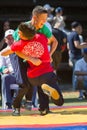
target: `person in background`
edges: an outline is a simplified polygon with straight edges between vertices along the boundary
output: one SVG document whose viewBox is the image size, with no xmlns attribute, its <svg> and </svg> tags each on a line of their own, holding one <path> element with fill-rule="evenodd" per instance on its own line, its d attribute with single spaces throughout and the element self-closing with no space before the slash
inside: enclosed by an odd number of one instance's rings
<svg viewBox="0 0 87 130">
<path fill-rule="evenodd" d="M 81 100 L 85 97 L 86 100 L 87 98 L 87 48 L 83 49 L 83 57 L 76 62 L 75 65 L 74 73 L 75 77 L 75 85 L 77 90 L 82 90 L 82 95 L 79 95 L 79 99 Z"/>
<path fill-rule="evenodd" d="M 64 31 L 65 27 L 65 23 L 63 15 L 63 11 L 62 7 L 57 7 L 55 10 L 55 15 L 53 19 L 52 26 L 52 27 L 57 28 L 63 31 Z"/>
<path fill-rule="evenodd" d="M 73 71 L 74 73 L 74 69 L 76 61 L 80 59 L 81 57 L 82 59 L 82 51 L 80 51 L 84 48 L 87 48 L 87 42 L 84 42 L 80 43 L 80 37 L 79 36 L 82 32 L 82 26 L 79 22 L 75 21 L 71 23 L 71 27 L 72 31 L 70 33 L 67 37 L 67 40 L 68 44 L 67 42 L 68 46 L 69 58 L 70 63 L 71 62 L 73 66 Z M 72 78 L 72 82 L 73 90 L 75 90 L 75 79 L 74 74 L 73 72 Z M 82 95 L 82 91 L 80 89 L 79 91 L 80 95 Z"/>
<path fill-rule="evenodd" d="M 28 90 L 29 91 L 30 91 L 31 94 L 33 90 L 34 89 L 30 89 L 30 85 L 28 81 L 27 74 L 26 73 L 28 64 L 27 66 L 27 62 L 23 62 L 23 59 L 19 57 L 14 53 L 14 54 L 9 55 L 12 66 L 14 70 L 14 75 L 16 79 L 16 83 L 18 84 L 20 89 L 19 90 L 17 96 L 15 97 L 15 101 L 19 103 L 20 103 L 19 105 L 21 106 L 21 102 L 21 101 L 24 96 L 25 95 L 28 101 L 26 101 L 25 108 L 29 110 L 31 110 L 32 106 L 32 102 L 30 99 L 30 102 L 26 94 Z M 5 33 L 5 40 L 8 46 L 11 46 L 13 44 L 14 40 L 12 35 L 13 35 L 14 30 L 10 29 L 8 29 Z M 31 98 L 32 100 L 32 95 Z M 27 104 L 29 105 L 26 105 Z"/>
<path fill-rule="evenodd" d="M 9 20 L 4 20 L 6 21 L 0 22 L 0 50 L 1 50 L 7 46 L 7 45 L 4 40 L 4 34 L 6 30 L 10 28 L 10 24 Z M 0 92 L 1 90 L 1 84 L 0 86 Z M 1 76 L 0 79 L 1 81 Z"/>
<path fill-rule="evenodd" d="M 34 107 L 38 107 L 39 103 L 38 98 L 37 87 L 34 87 L 33 89 L 32 102 L 32 106 Z"/>
<path fill-rule="evenodd" d="M 5 31 L 9 29 L 10 29 L 10 24 L 9 20 L 5 20 L 7 21 L 4 21 L 3 26 L 1 27 L 3 27 L 0 33 L 0 50 L 1 50 L 7 46 L 7 44 L 6 44 L 4 39 Z"/>
<path fill-rule="evenodd" d="M 54 8 L 49 5 L 51 4 L 45 4 L 43 7 L 47 10 L 48 14 L 47 23 L 48 21 L 51 25 L 53 20 L 54 15 L 52 14 L 54 10 Z"/>
<path fill-rule="evenodd" d="M 50 55 L 49 53 L 47 44 L 48 40 L 45 35 L 38 33 L 37 35 L 35 29 L 30 23 L 30 25 L 25 23 L 21 23 L 19 26 L 19 33 L 21 40 L 17 42 L 14 42 L 11 46 L 6 49 L 4 49 L 1 53 L 1 55 L 5 55 L 4 56 L 15 52 L 21 57 L 27 60 L 29 65 L 27 70 L 27 74 L 29 81 L 32 86 L 37 86 L 38 90 L 39 100 L 40 105 L 39 106 L 39 110 L 41 115 L 45 115 L 49 113 L 48 112 L 49 99 L 48 95 L 50 96 L 55 105 L 61 106 L 64 103 L 63 96 L 60 90 L 56 80 L 56 76 L 53 72 L 53 69 L 50 62 Z M 20 113 L 20 108 L 16 107 L 16 109 L 13 103 L 14 108 L 13 115 L 15 115 L 15 113 Z M 16 106 L 20 106 L 18 105 L 15 101 L 16 105 Z M 22 52 L 21 54 L 18 52 Z"/>
<path fill-rule="evenodd" d="M 53 34 L 56 38 L 58 42 L 58 45 L 55 51 L 52 56 L 53 60 L 53 63 L 52 61 L 54 69 L 56 74 L 57 74 L 58 66 L 61 62 L 62 60 L 62 53 L 66 50 L 67 46 L 67 35 L 62 31 L 57 28 L 52 28 L 52 32 Z"/>
<path fill-rule="evenodd" d="M 0 66 L 1 80 L 1 88 L 2 98 L 4 94 L 5 99 L 4 97 L 5 102 L 4 100 L 5 104 L 5 107 L 2 109 L 11 109 L 12 107 L 12 98 L 10 86 L 12 84 L 16 84 L 16 79 L 14 75 L 14 70 L 13 70 L 11 62 L 9 56 L 4 56 L 6 57 L 0 56 Z"/>
</svg>

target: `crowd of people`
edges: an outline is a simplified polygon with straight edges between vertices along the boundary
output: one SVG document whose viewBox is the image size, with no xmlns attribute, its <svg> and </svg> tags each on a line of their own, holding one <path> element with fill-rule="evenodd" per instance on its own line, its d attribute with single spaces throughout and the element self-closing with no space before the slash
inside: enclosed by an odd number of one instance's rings
<svg viewBox="0 0 87 130">
<path fill-rule="evenodd" d="M 50 111 L 50 105 L 49 100 L 51 99 L 54 104 L 58 106 L 62 106 L 64 103 L 63 95 L 57 80 L 58 78 L 57 72 L 58 66 L 61 62 L 62 58 L 62 52 L 67 49 L 68 49 L 69 59 L 69 64 L 72 65 L 73 69 L 72 84 L 74 91 L 78 88 L 79 92 L 79 99 L 83 99 L 83 95 L 86 99 L 87 97 L 87 91 L 86 84 L 87 76 L 86 67 L 87 57 L 86 59 L 87 51 L 87 42 L 82 41 L 81 37 L 82 31 L 82 25 L 77 21 L 72 22 L 71 25 L 71 31 L 68 33 L 65 28 L 66 25 L 64 20 L 63 13 L 63 8 L 58 6 L 55 10 L 55 15 L 54 17 L 52 13 L 55 9 L 48 4 L 47 4 L 43 6 L 37 6 L 33 9 L 32 14 L 31 20 L 30 21 L 22 22 L 19 24 L 16 30 L 11 29 L 9 25 L 8 26 L 4 31 L 4 35 L 0 43 L 0 65 L 1 81 L 1 85 L 2 89 L 1 90 L 3 95 L 5 95 L 5 103 L 7 107 L 5 108 L 9 109 L 13 109 L 12 115 L 15 116 L 19 116 L 20 114 L 21 107 L 30 110 L 34 107 L 38 107 L 38 109 L 40 113 L 40 115 L 45 115 L 49 113 Z M 16 84 L 19 86 L 15 98 L 14 98 L 10 89 L 10 84 Z M 22 101 L 24 96 L 25 96 L 25 101 L 22 105 Z M 36 103 L 36 98 L 38 103 L 37 105 Z M 38 94 L 38 100 L 37 97 L 37 92 Z"/>
</svg>

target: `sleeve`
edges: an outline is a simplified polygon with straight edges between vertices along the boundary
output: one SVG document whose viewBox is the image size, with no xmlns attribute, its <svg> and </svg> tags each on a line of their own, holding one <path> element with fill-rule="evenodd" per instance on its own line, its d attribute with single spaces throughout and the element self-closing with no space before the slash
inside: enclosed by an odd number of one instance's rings
<svg viewBox="0 0 87 130">
<path fill-rule="evenodd" d="M 45 26 L 44 29 L 45 34 L 47 38 L 51 38 L 52 36 L 52 31 L 50 31 L 50 29 L 46 26 L 48 25 L 43 25 Z"/>
<path fill-rule="evenodd" d="M 51 38 L 52 37 L 52 33 L 48 27 L 44 24 L 42 28 L 36 31 L 39 33 L 44 34 L 47 38 Z"/>
<path fill-rule="evenodd" d="M 18 41 L 13 43 L 10 47 L 13 52 L 17 51 L 21 51 L 21 47 L 23 46 L 20 46 L 21 42 L 20 40 Z"/>
<path fill-rule="evenodd" d="M 79 37 L 77 33 L 74 35 L 74 41 L 79 41 Z"/>
</svg>

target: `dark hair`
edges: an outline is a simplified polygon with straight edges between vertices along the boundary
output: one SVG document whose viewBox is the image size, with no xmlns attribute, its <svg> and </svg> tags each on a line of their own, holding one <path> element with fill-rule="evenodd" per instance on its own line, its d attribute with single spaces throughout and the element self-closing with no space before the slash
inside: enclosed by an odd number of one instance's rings
<svg viewBox="0 0 87 130">
<path fill-rule="evenodd" d="M 28 40 L 29 38 L 29 40 L 33 38 L 36 33 L 36 31 L 34 27 L 34 26 L 31 25 L 31 23 L 27 23 L 29 24 L 23 22 L 21 23 L 20 23 L 18 27 L 19 29 Z"/>
<path fill-rule="evenodd" d="M 75 21 L 71 23 L 71 28 L 75 28 L 81 25 L 79 22 Z"/>
<path fill-rule="evenodd" d="M 44 14 L 48 14 L 48 11 L 42 6 L 37 6 L 33 9 L 32 14 L 32 15 L 36 15 L 46 13 Z"/>
</svg>

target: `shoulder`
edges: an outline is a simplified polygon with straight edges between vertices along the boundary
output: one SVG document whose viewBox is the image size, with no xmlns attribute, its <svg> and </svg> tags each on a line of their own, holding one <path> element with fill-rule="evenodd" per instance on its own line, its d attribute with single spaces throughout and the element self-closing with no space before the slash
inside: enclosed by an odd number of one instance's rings
<svg viewBox="0 0 87 130">
<path fill-rule="evenodd" d="M 45 23 L 45 24 L 52 33 L 52 27 L 50 23 L 48 22 Z"/>
<path fill-rule="evenodd" d="M 43 34 L 39 33 L 37 34 L 36 34 L 33 40 L 33 41 L 37 41 L 42 43 L 46 43 L 47 45 L 48 41 L 48 38 Z"/>
<path fill-rule="evenodd" d="M 78 36 L 78 33 L 76 31 L 72 31 L 71 34 L 71 35 L 76 36 Z"/>
<path fill-rule="evenodd" d="M 42 28 L 42 33 L 45 34 L 49 39 L 52 35 L 52 32 L 50 28 L 49 30 L 49 28 L 45 23 Z"/>
<path fill-rule="evenodd" d="M 35 35 L 35 39 L 41 39 L 39 38 L 43 39 L 41 38 L 47 39 L 47 37 L 43 34 L 39 33 Z"/>
<path fill-rule="evenodd" d="M 78 35 L 76 31 L 71 31 L 69 35 L 67 36 L 68 38 L 73 37 L 79 36 Z"/>
<path fill-rule="evenodd" d="M 48 24 L 44 24 L 42 28 L 41 29 L 46 31 L 50 31 L 50 30 L 47 25 Z"/>
</svg>

